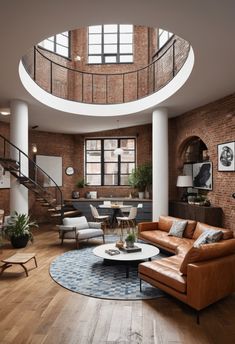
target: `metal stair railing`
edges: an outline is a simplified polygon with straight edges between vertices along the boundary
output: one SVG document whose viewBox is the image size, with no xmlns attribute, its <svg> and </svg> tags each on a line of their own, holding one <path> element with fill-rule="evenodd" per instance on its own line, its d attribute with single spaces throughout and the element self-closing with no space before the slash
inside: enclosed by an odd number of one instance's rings
<svg viewBox="0 0 235 344">
<path fill-rule="evenodd" d="M 0 163 L 4 169 L 8 171 L 22 184 L 30 190 L 37 194 L 37 197 L 41 198 L 57 211 L 60 209 L 60 215 L 63 219 L 63 197 L 62 192 L 60 188 L 52 177 L 50 176 L 41 168 L 25 153 L 20 149 L 3 136 L 0 133 Z"/>
<path fill-rule="evenodd" d="M 79 70 L 74 67 L 73 61 L 66 61 L 59 63 L 46 56 L 47 51 L 40 47 L 35 47 L 22 57 L 22 62 L 26 71 L 37 84 L 39 86 L 47 92 L 57 97 L 89 104 L 118 104 L 138 100 L 154 93 L 158 91 L 172 80 L 180 70 L 186 61 L 190 48 L 190 44 L 181 38 L 173 35 L 169 42 L 157 52 L 152 62 L 145 66 L 136 70 L 132 70 L 121 73 L 94 73 L 84 70 Z M 89 95 L 86 95 L 86 89 L 89 89 Z M 75 86 L 73 88 L 69 87 L 71 83 Z M 130 96 L 130 83 L 132 91 Z"/>
</svg>

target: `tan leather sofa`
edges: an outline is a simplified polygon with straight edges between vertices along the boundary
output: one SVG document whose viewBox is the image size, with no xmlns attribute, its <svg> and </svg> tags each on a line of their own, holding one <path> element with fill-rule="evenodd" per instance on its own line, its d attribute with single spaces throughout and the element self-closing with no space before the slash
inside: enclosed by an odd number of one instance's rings
<svg viewBox="0 0 235 344">
<path fill-rule="evenodd" d="M 166 258 L 146 262 L 139 264 L 138 272 L 140 280 L 144 280 L 152 285 L 157 287 L 168 293 L 192 307 L 198 311 L 226 296 L 235 291 L 235 240 L 231 230 L 214 227 L 198 222 L 190 220 L 189 219 L 182 238 L 168 236 L 173 221 L 181 219 L 167 216 L 161 216 L 158 222 L 139 223 L 138 228 L 138 237 L 143 240 L 167 251 L 174 254 Z M 222 230 L 223 234 L 222 240 L 216 243 L 202 245 L 198 248 L 193 248 L 193 243 L 204 231 L 209 229 Z"/>
</svg>

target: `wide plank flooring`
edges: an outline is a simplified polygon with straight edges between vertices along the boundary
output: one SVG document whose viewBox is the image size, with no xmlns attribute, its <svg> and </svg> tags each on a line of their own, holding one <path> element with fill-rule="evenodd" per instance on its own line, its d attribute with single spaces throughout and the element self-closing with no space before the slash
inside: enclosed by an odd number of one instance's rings
<svg viewBox="0 0 235 344">
<path fill-rule="evenodd" d="M 23 269 L 19 266 L 14 266 L 6 270 L 0 277 L 0 344 L 7 344 L 11 343 L 18 344 L 61 344 L 112 344 L 117 343 L 122 344 L 126 343 L 135 344 L 177 344 L 181 343 L 188 344 L 204 344 L 208 343 L 223 344 L 235 343 L 235 293 L 214 305 L 209 307 L 202 312 L 200 325 L 196 324 L 195 312 L 170 296 L 146 301 L 113 301 L 87 297 L 67 290 L 56 284 L 49 275 L 49 267 L 51 262 L 55 257 L 68 250 L 75 249 L 74 241 L 68 241 L 61 247 L 55 226 L 49 225 L 42 225 L 36 234 L 34 243 L 28 245 L 26 249 L 13 250 L 8 242 L 0 249 L 0 259 L 6 258 L 17 252 L 36 252 L 39 267 L 35 269 L 33 260 L 28 263 L 29 269 L 29 277 L 25 277 Z"/>
</svg>

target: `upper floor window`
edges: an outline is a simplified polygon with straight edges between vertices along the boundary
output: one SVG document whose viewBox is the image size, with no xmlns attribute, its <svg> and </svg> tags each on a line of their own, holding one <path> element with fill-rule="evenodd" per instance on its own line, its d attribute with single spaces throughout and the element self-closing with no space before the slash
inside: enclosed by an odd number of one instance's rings
<svg viewBox="0 0 235 344">
<path fill-rule="evenodd" d="M 85 142 L 85 170 L 86 182 L 93 186 L 105 185 L 109 186 L 128 185 L 128 178 L 130 174 L 135 167 L 136 161 L 136 140 L 133 138 L 105 138 L 103 139 L 87 139 Z M 121 155 L 115 155 L 115 149 L 119 147 L 124 151 Z"/>
<path fill-rule="evenodd" d="M 88 31 L 88 36 L 89 41 L 88 46 L 88 63 L 93 64 L 121 63 L 133 63 L 133 25 L 128 25 L 110 24 L 108 25 L 103 25 L 89 26 Z"/>
<path fill-rule="evenodd" d="M 158 35 L 158 49 L 159 49 L 164 46 L 167 41 L 173 36 L 173 33 L 160 29 L 159 28 Z"/>
<path fill-rule="evenodd" d="M 41 47 L 47 50 L 55 53 L 64 57 L 69 58 L 70 56 L 70 45 L 69 32 L 64 32 L 50 37 L 44 40 L 38 44 Z"/>
</svg>

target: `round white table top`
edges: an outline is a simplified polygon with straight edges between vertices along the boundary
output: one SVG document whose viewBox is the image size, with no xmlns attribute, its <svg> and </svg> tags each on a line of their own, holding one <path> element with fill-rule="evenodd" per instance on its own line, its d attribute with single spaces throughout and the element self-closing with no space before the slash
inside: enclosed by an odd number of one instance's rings
<svg viewBox="0 0 235 344">
<path fill-rule="evenodd" d="M 98 246 L 92 250 L 95 255 L 104 259 L 119 261 L 130 261 L 143 260 L 151 258 L 154 256 L 158 255 L 160 251 L 157 247 L 147 244 L 140 243 L 136 243 L 134 244 L 142 249 L 142 250 L 138 252 L 128 253 L 124 251 L 120 250 L 120 254 L 114 255 L 110 255 L 104 251 L 111 249 L 115 249 L 117 250 L 119 249 L 115 246 L 115 242 L 110 244 L 105 244 Z"/>
</svg>

